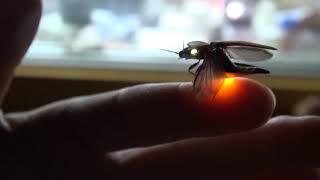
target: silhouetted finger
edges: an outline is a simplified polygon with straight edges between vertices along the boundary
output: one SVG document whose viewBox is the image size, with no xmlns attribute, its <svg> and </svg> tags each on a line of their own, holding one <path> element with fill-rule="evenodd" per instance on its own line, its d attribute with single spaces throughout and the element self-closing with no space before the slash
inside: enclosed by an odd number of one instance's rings
<svg viewBox="0 0 320 180">
<path fill-rule="evenodd" d="M 51 129 L 54 135 L 59 128 L 59 134 L 76 133 L 91 143 L 95 143 L 100 146 L 106 142 L 110 142 L 110 148 L 116 149 L 155 144 L 190 137 L 209 136 L 252 129 L 266 122 L 273 112 L 275 100 L 271 91 L 263 85 L 252 80 L 240 78 L 233 80 L 233 91 L 230 84 L 225 85 L 214 100 L 210 103 L 200 103 L 194 97 L 192 91 L 192 84 L 186 83 L 146 84 L 127 88 L 117 91 L 84 97 L 80 97 L 51 104 L 39 109 L 25 113 L 10 114 L 6 116 L 9 120 L 14 128 L 25 127 L 33 128 L 36 127 L 47 132 Z M 253 98 L 253 94 L 255 96 L 260 98 Z M 67 132 L 60 131 L 63 129 Z"/>
<path fill-rule="evenodd" d="M 173 177 L 180 179 L 190 177 L 211 177 L 246 176 L 252 174 L 271 174 L 274 172 L 290 172 L 297 173 L 299 169 L 316 168 L 320 166 L 320 117 L 280 117 L 273 120 L 265 126 L 252 131 L 218 137 L 208 138 L 196 138 L 150 147 L 117 152 L 108 154 L 108 158 L 113 161 L 124 175 L 128 175 L 136 177 L 149 178 L 156 177 L 162 179 Z"/>
<path fill-rule="evenodd" d="M 27 50 L 32 41 L 37 30 L 40 19 L 41 13 L 41 0 L 26 0 L 22 1 L 16 0 L 1 0 L 0 4 L 1 8 L 0 15 L 0 22 L 1 26 L 0 31 L 0 41 L 1 39 L 0 48 L 0 106 L 2 102 L 6 92 L 9 87 L 12 78 L 16 67 L 20 62 Z"/>
</svg>

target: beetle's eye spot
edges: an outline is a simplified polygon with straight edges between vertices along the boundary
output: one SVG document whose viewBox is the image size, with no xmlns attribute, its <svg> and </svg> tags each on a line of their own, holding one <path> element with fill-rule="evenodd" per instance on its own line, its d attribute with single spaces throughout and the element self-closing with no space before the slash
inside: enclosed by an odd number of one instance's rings
<svg viewBox="0 0 320 180">
<path fill-rule="evenodd" d="M 190 52 L 192 56 L 194 56 L 198 54 L 198 50 L 196 49 L 192 49 Z"/>
</svg>

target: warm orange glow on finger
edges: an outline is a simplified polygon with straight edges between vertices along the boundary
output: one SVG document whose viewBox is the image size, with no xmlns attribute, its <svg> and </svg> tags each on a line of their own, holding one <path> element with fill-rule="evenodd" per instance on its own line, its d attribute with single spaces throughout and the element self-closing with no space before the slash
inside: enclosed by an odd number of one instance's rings
<svg viewBox="0 0 320 180">
<path fill-rule="evenodd" d="M 226 101 L 230 101 L 230 99 L 234 98 L 234 96 L 238 90 L 239 89 L 237 84 L 239 84 L 237 80 L 237 78 L 225 78 L 221 80 L 212 80 L 210 88 L 212 90 L 209 90 L 203 89 L 204 93 L 203 94 L 206 92 L 214 92 L 211 94 L 205 94 L 200 101 L 207 102 L 210 104 L 216 104 L 218 100 L 219 101 L 221 102 Z"/>
<path fill-rule="evenodd" d="M 205 115 L 210 114 L 212 118 L 210 122 L 212 121 L 214 127 L 218 126 L 222 127 L 223 131 L 226 132 L 225 130 L 232 132 L 234 131 L 252 129 L 250 128 L 256 127 L 267 120 L 271 115 L 275 105 L 275 101 L 270 90 L 269 90 L 263 85 L 255 81 L 246 78 L 236 77 L 237 78 L 216 79 L 211 83 L 215 83 L 218 86 L 210 92 L 217 92 L 217 94 L 213 94 L 211 97 L 203 96 L 202 101 L 196 104 L 203 110 Z"/>
<path fill-rule="evenodd" d="M 223 87 L 224 86 L 232 86 L 234 84 L 235 80 L 234 78 L 226 78 L 224 81 Z"/>
<path fill-rule="evenodd" d="M 237 77 L 238 76 L 232 73 L 226 73 L 226 75 L 225 73 L 226 77 L 231 78 Z"/>
<path fill-rule="evenodd" d="M 213 101 L 226 101 L 230 101 L 230 99 L 235 98 L 239 92 L 239 83 L 236 78 L 225 78 L 223 84 L 221 88 L 218 92 L 216 96 Z M 216 102 L 212 102 L 214 103 Z"/>
<path fill-rule="evenodd" d="M 246 92 L 246 82 L 248 81 L 245 81 L 241 78 L 236 77 L 234 78 L 228 78 L 222 79 L 222 83 L 220 80 L 213 80 L 211 84 L 212 92 L 214 92 L 213 94 L 206 96 L 205 94 L 201 100 L 200 101 L 204 102 L 206 104 L 210 104 L 214 106 L 233 106 L 239 102 L 239 100 L 243 98 L 249 92 Z M 207 92 L 209 91 L 205 91 L 203 92 Z"/>
</svg>

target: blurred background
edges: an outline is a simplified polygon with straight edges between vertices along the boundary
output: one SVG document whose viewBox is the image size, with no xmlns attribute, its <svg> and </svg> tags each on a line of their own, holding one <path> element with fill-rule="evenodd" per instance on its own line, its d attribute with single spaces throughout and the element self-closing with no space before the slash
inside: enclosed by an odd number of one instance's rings
<svg viewBox="0 0 320 180">
<path fill-rule="evenodd" d="M 187 67 L 195 61 L 178 60 L 176 54 L 160 51 L 159 48 L 177 51 L 182 49 L 184 43 L 195 40 L 207 41 L 236 40 L 246 40 L 273 46 L 279 49 L 272 60 L 252 64 L 271 70 L 271 75 L 265 76 L 253 76 L 253 78 L 264 83 L 273 89 L 278 99 L 277 109 L 274 114 L 301 114 L 303 105 L 307 101 L 315 102 L 320 92 L 320 1 L 304 0 L 89 0 L 43 0 L 44 4 L 43 16 L 36 39 L 18 70 L 10 93 L 5 104 L 5 111 L 18 111 L 36 107 L 56 100 L 73 96 L 96 93 L 136 84 L 148 82 L 191 81 L 193 77 L 187 73 Z"/>
</svg>

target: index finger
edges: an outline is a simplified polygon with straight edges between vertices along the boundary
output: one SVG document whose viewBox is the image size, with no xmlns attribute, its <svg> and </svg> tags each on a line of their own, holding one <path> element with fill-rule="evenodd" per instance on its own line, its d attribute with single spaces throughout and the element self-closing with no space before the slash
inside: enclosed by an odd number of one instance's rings
<svg viewBox="0 0 320 180">
<path fill-rule="evenodd" d="M 191 83 L 173 83 L 141 85 L 132 88 L 126 89 L 121 93 L 118 94 L 118 101 L 120 114 L 126 118 L 134 119 L 134 122 L 128 119 L 124 119 L 125 122 L 130 124 L 130 129 L 137 130 L 141 132 L 148 132 L 148 136 L 158 132 L 163 134 L 167 133 L 181 135 L 185 133 L 186 137 L 199 136 L 211 136 L 213 135 L 236 132 L 255 128 L 266 122 L 272 114 L 275 106 L 275 99 L 271 90 L 265 86 L 256 81 L 244 78 L 233 78 L 226 81 L 213 101 L 203 102 L 199 102 L 194 95 Z"/>
<path fill-rule="evenodd" d="M 59 133 L 63 138 L 63 133 L 68 134 L 71 128 L 63 128 L 62 127 L 72 127 L 72 130 L 76 132 L 90 143 L 96 143 L 100 146 L 106 142 L 111 142 L 112 148 L 124 148 L 143 145 L 155 144 L 188 137 L 208 136 L 251 129 L 257 127 L 267 121 L 271 115 L 274 107 L 274 98 L 272 92 L 266 87 L 255 81 L 242 78 L 237 78 L 233 81 L 235 90 L 231 92 L 228 85 L 222 87 L 221 92 L 211 104 L 200 104 L 193 96 L 191 83 L 173 83 L 151 84 L 139 85 L 108 93 L 70 99 L 51 104 L 46 106 L 26 113 L 10 114 L 6 116 L 12 125 L 18 129 L 27 125 L 34 130 L 38 128 L 43 131 L 44 128 L 52 129 L 53 134 L 57 132 L 55 128 L 60 128 Z M 253 94 L 260 98 L 252 98 Z M 62 132 L 61 129 L 66 129 L 66 132 Z"/>
</svg>

